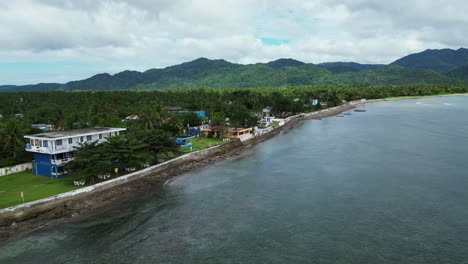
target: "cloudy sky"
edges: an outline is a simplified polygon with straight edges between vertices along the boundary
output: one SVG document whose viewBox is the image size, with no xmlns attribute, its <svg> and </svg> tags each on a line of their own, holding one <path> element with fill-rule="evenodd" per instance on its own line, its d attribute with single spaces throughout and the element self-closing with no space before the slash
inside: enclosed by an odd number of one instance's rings
<svg viewBox="0 0 468 264">
<path fill-rule="evenodd" d="M 203 57 L 214 59 L 220 58 L 239 63 L 267 62 L 279 58 L 293 58 L 306 62 L 316 63 L 330 61 L 355 61 L 363 63 L 389 63 L 405 55 L 431 48 L 453 48 L 468 47 L 468 2 L 464 0 L 398 0 L 388 1 L 348 0 L 344 1 L 330 0 L 155 0 L 1 0 L 0 8 L 0 84 L 25 84 L 43 82 L 65 82 L 89 77 L 94 74 L 104 72 L 115 73 L 126 69 L 141 70 L 164 67 Z"/>
</svg>

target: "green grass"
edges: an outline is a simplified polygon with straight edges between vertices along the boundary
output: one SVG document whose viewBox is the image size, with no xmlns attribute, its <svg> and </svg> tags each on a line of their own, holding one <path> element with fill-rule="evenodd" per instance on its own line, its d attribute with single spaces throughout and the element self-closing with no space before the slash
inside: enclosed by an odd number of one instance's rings
<svg viewBox="0 0 468 264">
<path fill-rule="evenodd" d="M 24 192 L 25 202 L 29 202 L 80 188 L 80 187 L 72 185 L 75 177 L 67 177 L 59 179 L 54 179 L 42 176 L 33 175 L 31 172 L 22 172 L 14 174 L 0 177 L 0 208 L 4 208 L 17 205 L 22 203 L 22 199 L 19 193 Z"/>
<path fill-rule="evenodd" d="M 275 126 L 279 124 L 279 122 L 275 121 L 271 122 L 268 126 L 270 127 L 271 126 Z"/>
<path fill-rule="evenodd" d="M 224 144 L 223 143 L 222 139 L 215 138 L 197 137 L 192 140 L 192 152 L 204 149 L 218 145 Z M 188 148 L 182 150 L 183 153 L 187 153 L 190 152 L 190 148 Z"/>
</svg>

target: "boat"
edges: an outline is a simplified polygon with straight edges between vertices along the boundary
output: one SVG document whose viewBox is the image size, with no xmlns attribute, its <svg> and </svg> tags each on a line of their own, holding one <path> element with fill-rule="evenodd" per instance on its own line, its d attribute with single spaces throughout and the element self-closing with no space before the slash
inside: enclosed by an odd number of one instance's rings
<svg viewBox="0 0 468 264">
<path fill-rule="evenodd" d="M 348 113 L 343 113 L 343 115 L 351 115 L 353 114 L 346 112 Z"/>
<path fill-rule="evenodd" d="M 335 117 L 344 117 L 344 115 L 338 115 Z"/>
<path fill-rule="evenodd" d="M 366 112 L 366 110 L 362 109 L 355 109 L 354 112 Z"/>
</svg>

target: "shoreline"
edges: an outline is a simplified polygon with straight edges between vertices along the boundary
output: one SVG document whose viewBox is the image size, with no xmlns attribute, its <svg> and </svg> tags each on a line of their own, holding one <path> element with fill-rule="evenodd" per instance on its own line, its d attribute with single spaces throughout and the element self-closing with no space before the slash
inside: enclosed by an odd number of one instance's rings
<svg viewBox="0 0 468 264">
<path fill-rule="evenodd" d="M 284 124 L 276 126 L 262 134 L 244 141 L 237 140 L 215 147 L 187 154 L 169 161 L 115 179 L 115 185 L 103 182 L 101 189 L 99 185 L 86 191 L 86 187 L 78 190 L 77 195 L 68 196 L 64 195 L 58 195 L 28 203 L 32 205 L 9 207 L 11 208 L 0 209 L 0 245 L 14 239 L 35 231 L 44 227 L 89 217 L 104 210 L 109 210 L 117 207 L 125 201 L 135 199 L 142 193 L 147 193 L 158 189 L 175 177 L 200 170 L 221 161 L 237 158 L 242 152 L 287 130 L 291 129 L 307 120 L 331 117 L 350 110 L 361 104 L 408 99 L 414 99 L 426 97 L 461 96 L 468 96 L 468 94 L 452 94 L 448 95 L 441 95 L 414 97 L 401 97 L 354 101 L 335 107 L 309 113 L 304 113 L 286 118 Z"/>
</svg>

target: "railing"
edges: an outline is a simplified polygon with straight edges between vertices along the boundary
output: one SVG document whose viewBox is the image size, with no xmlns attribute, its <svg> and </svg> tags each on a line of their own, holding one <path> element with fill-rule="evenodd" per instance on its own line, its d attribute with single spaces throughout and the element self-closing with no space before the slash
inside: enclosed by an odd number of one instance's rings
<svg viewBox="0 0 468 264">
<path fill-rule="evenodd" d="M 73 160 L 73 158 L 64 158 L 66 159 L 61 159 L 51 160 L 51 163 L 54 165 L 61 165 Z"/>
<path fill-rule="evenodd" d="M 27 145 L 25 149 L 28 151 L 34 152 L 47 153 L 51 153 L 52 151 L 53 150 L 49 147 L 40 147 Z"/>
<path fill-rule="evenodd" d="M 51 175 L 55 177 L 62 176 L 68 173 L 65 171 L 63 172 L 52 172 Z"/>
</svg>

